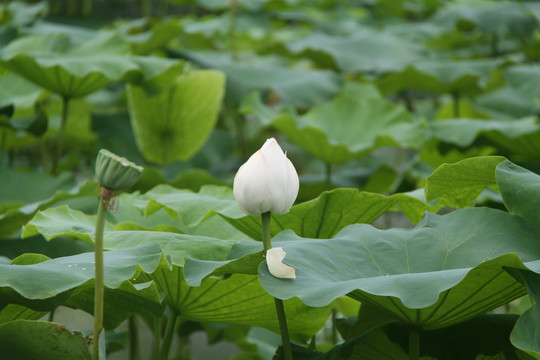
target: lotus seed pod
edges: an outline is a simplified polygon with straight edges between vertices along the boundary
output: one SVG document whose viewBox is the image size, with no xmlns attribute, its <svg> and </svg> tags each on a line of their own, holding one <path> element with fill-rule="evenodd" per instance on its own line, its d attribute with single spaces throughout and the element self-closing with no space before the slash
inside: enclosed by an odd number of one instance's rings
<svg viewBox="0 0 540 360">
<path fill-rule="evenodd" d="M 101 149 L 98 154 L 96 161 L 95 170 L 98 180 L 103 187 L 114 190 L 123 190 L 135 184 L 140 177 L 143 171 L 143 167 L 135 164 L 129 161 L 125 158 L 117 155 L 105 149 Z"/>
</svg>

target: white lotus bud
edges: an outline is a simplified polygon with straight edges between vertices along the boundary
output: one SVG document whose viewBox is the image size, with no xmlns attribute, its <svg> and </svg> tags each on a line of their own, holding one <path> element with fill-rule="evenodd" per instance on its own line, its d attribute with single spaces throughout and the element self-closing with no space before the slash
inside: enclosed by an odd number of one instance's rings
<svg viewBox="0 0 540 360">
<path fill-rule="evenodd" d="M 268 268 L 270 272 L 274 277 L 281 278 L 288 278 L 292 279 L 296 278 L 295 272 L 295 268 L 294 268 L 283 263 L 283 260 L 286 254 L 286 252 L 280 247 L 275 247 L 267 250 L 266 255 L 266 260 Z"/>
<path fill-rule="evenodd" d="M 296 199 L 299 188 L 299 182 L 298 175 L 293 165 L 274 138 L 267 140 L 260 150 L 256 152 L 241 166 L 236 175 L 234 181 L 233 190 L 235 198 L 241 209 L 246 213 L 250 215 L 259 215 L 266 212 L 270 212 L 280 215 L 288 212 Z"/>
</svg>

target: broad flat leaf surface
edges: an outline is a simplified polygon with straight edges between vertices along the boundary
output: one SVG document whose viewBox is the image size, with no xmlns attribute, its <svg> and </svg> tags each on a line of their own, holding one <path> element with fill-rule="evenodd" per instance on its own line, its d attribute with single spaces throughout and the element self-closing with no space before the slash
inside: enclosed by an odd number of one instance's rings
<svg viewBox="0 0 540 360">
<path fill-rule="evenodd" d="M 377 360 L 407 360 L 409 357 L 402 347 L 388 339 L 387 335 L 381 329 L 376 329 L 357 338 L 345 342 L 333 347 L 330 351 L 323 353 L 296 346 L 293 346 L 293 355 L 295 359 L 304 360 L 352 360 L 356 359 Z M 422 360 L 428 360 L 428 358 L 421 357 Z"/>
<path fill-rule="evenodd" d="M 13 104 L 15 109 L 15 116 L 26 116 L 34 113 L 34 105 L 38 98 L 42 90 L 41 88 L 18 75 L 10 72 L 10 73 L 0 78 L 2 85 L 0 88 L 0 107 L 9 104 Z"/>
<path fill-rule="evenodd" d="M 18 320 L 6 323 L 0 325 L 0 346 L 2 349 L 2 356 L 8 359 L 56 359 L 60 360 L 85 359 L 91 359 L 87 344 L 87 339 L 79 334 L 73 334 L 62 325 L 57 323 L 23 320 Z"/>
<path fill-rule="evenodd" d="M 114 329 L 130 317 L 133 313 L 147 312 L 160 317 L 162 310 L 161 298 L 156 284 L 152 282 L 148 282 L 140 284 L 134 284 L 129 281 L 125 281 L 116 289 L 105 288 L 104 297 L 104 315 L 103 320 L 105 329 Z M 80 309 L 90 314 L 94 314 L 94 281 L 88 281 L 75 289 L 70 295 L 63 305 L 76 309 Z"/>
<path fill-rule="evenodd" d="M 182 268 L 186 257 L 203 260 L 222 261 L 235 257 L 235 245 L 238 241 L 218 239 L 200 236 L 153 231 L 114 231 L 112 225 L 108 224 L 104 236 L 104 245 L 106 249 L 121 249 L 132 248 L 139 249 L 158 244 L 173 265 L 173 270 L 167 262 L 162 262 L 156 271 L 142 268 L 157 284 L 160 290 L 164 292 L 170 303 L 175 306 L 180 314 L 191 320 L 245 324 L 264 327 L 277 331 L 278 327 L 273 300 L 259 285 L 256 275 L 258 265 L 262 260 L 262 253 L 247 256 L 251 261 L 247 266 L 242 265 L 243 272 L 253 275 L 235 275 L 225 280 L 208 279 L 198 288 L 190 288 L 184 279 Z M 24 235 L 32 235 L 40 232 L 48 239 L 67 235 L 91 241 L 93 237 L 93 227 L 94 217 L 63 207 L 58 207 L 38 213 L 32 222 L 25 228 Z M 329 314 L 330 308 L 310 309 L 297 300 L 293 300 L 290 306 L 290 316 L 297 324 L 291 323 L 291 331 L 297 339 L 306 340 L 322 327 Z M 76 300 L 68 299 L 68 305 L 90 310 L 90 305 L 83 302 L 82 295 L 77 295 L 80 291 L 84 291 L 85 287 L 75 290 Z M 250 241 L 256 245 L 253 253 L 259 252 L 262 246 L 260 242 Z M 124 294 L 119 291 L 111 295 L 120 299 Z M 127 250 L 111 250 L 105 254 L 109 254 Z M 142 302 L 152 300 L 144 297 L 136 301 Z M 131 307 L 127 307 L 121 311 L 129 312 Z M 71 305 L 72 301 L 80 302 L 76 305 Z M 80 270 L 82 265 L 78 264 L 76 269 Z"/>
<path fill-rule="evenodd" d="M 530 97 L 507 85 L 506 86 L 500 87 L 494 90 L 475 97 L 475 103 L 478 109 L 488 113 L 496 119 L 503 118 L 514 119 L 529 116 L 540 111 L 540 102 L 535 103 Z"/>
<path fill-rule="evenodd" d="M 165 291 L 168 303 L 184 318 L 199 321 L 226 323 L 263 327 L 279 333 L 279 327 L 275 310 L 274 298 L 267 294 L 259 283 L 257 276 L 235 274 L 223 280 L 212 278 L 205 280 L 200 287 L 189 287 L 184 278 L 182 268 L 174 266 L 172 271 L 163 267 L 151 276 L 160 288 Z M 284 302 L 289 331 L 293 339 L 301 341 L 306 341 L 312 336 L 324 325 L 331 311 L 330 307 L 310 308 L 297 299 L 292 299 Z"/>
<path fill-rule="evenodd" d="M 424 60 L 418 61 L 399 72 L 388 74 L 376 82 L 382 93 L 387 94 L 394 93 L 406 89 L 414 89 L 443 94 L 449 94 L 472 95 L 481 91 L 486 85 L 490 74 L 499 65 L 499 61 L 490 59 L 470 60 L 455 60 L 436 59 L 432 60 Z"/>
<path fill-rule="evenodd" d="M 28 299 L 46 299 L 76 287 L 94 278 L 94 256 L 93 252 L 57 258 L 36 264 L 28 265 L 0 265 L 0 287 L 9 287 Z M 104 257 L 105 286 L 112 288 L 118 288 L 124 281 L 132 278 L 139 269 L 149 273 L 153 272 L 159 263 L 162 253 L 160 247 L 153 242 L 139 247 L 105 252 Z"/>
<path fill-rule="evenodd" d="M 510 334 L 518 316 L 509 314 L 484 314 L 462 323 L 443 329 L 420 332 L 420 354 L 439 360 L 452 360 L 456 359 L 465 360 L 525 359 L 530 360 L 535 358 L 526 356 L 510 344 Z M 403 348 L 407 348 L 408 344 L 409 330 L 405 324 L 393 323 L 381 327 L 394 344 L 398 344 Z"/>
<path fill-rule="evenodd" d="M 159 231 L 115 231 L 112 224 L 106 222 L 104 234 L 104 249 L 115 250 L 131 248 L 138 246 L 147 246 L 159 244 L 164 253 L 170 256 L 173 264 L 182 266 L 184 262 L 184 257 L 188 256 L 206 260 L 225 260 L 231 249 L 237 241 L 200 236 Z M 93 243 L 95 223 L 95 216 L 87 215 L 79 211 L 73 210 L 66 206 L 62 206 L 39 212 L 25 227 L 23 231 L 23 237 L 41 234 L 48 240 L 65 236 L 69 236 Z"/>
<path fill-rule="evenodd" d="M 0 201 L 2 205 L 0 208 L 0 212 L 11 207 L 9 204 L 17 205 L 23 205 L 46 199 L 52 196 L 58 191 L 65 191 L 70 189 L 75 186 L 75 180 L 72 174 L 65 172 L 56 177 L 40 172 L 21 172 L 11 169 L 3 168 L 0 173 L 0 183 L 2 183 L 0 190 Z"/>
<path fill-rule="evenodd" d="M 231 188 L 222 186 L 204 185 L 197 194 L 187 189 L 178 189 L 168 185 L 159 185 L 139 197 L 135 204 L 146 216 L 150 216 L 159 210 L 164 208 L 171 217 L 178 217 L 177 221 L 181 222 L 185 227 L 192 227 L 211 216 L 213 213 L 218 212 L 230 217 L 236 218 L 245 216 L 235 201 L 233 193 Z"/>
<path fill-rule="evenodd" d="M 407 40 L 386 32 L 364 29 L 362 31 L 350 36 L 345 37 L 333 36 L 321 33 L 311 34 L 304 38 L 289 43 L 285 46 L 292 53 L 307 56 L 317 61 L 319 57 L 316 53 L 322 53 L 331 56 L 338 69 L 347 72 L 375 72 L 380 73 L 398 71 L 405 66 L 421 59 L 424 49 L 420 46 Z"/>
<path fill-rule="evenodd" d="M 0 287 L 0 309 L 0 319 L 13 320 L 20 318 L 33 319 L 39 319 L 45 314 L 61 305 L 83 310 L 90 314 L 94 312 L 94 280 L 89 280 L 72 290 L 62 292 L 62 289 L 58 289 L 59 294 L 42 300 L 31 300 L 20 295 L 11 287 Z M 134 284 L 125 280 L 117 289 L 105 288 L 104 323 L 105 328 L 115 328 L 128 318 L 132 314 L 143 309 L 159 316 L 162 310 L 161 299 L 154 283 Z M 10 266 L 29 265 L 42 263 L 50 259 L 44 255 L 27 253 L 13 260 Z M 42 282 L 46 280 L 39 278 Z M 51 276 L 50 272 L 46 273 Z"/>
<path fill-rule="evenodd" d="M 8 309 L 13 305 L 18 306 L 23 316 L 31 316 L 33 315 L 26 310 L 32 310 L 36 312 L 48 312 L 63 304 L 70 294 L 67 292 L 60 293 L 45 299 L 29 299 L 22 296 L 13 289 L 9 287 L 0 287 L 0 307 L 2 310 L 2 314 L 7 317 L 12 316 L 16 316 L 18 319 L 19 314 L 13 312 L 17 310 L 17 308 Z M 26 253 L 19 256 L 8 264 L 12 266 L 29 265 L 38 264 L 51 259 L 43 254 Z"/>
<path fill-rule="evenodd" d="M 416 198 L 406 194 L 396 194 L 389 196 L 373 193 L 359 191 L 355 189 L 337 189 L 322 194 L 314 200 L 294 205 L 288 213 L 283 215 L 272 215 L 271 231 L 272 237 L 285 229 L 291 229 L 299 235 L 304 237 L 325 238 L 332 237 L 344 227 L 353 223 L 370 223 L 374 221 L 385 212 L 395 210 L 395 206 L 399 207 L 412 222 L 419 222 L 424 212 L 433 208 Z M 257 216 L 248 216 L 240 210 L 229 187 L 203 186 L 198 194 L 188 190 L 176 189 L 166 185 L 160 185 L 145 194 L 141 195 L 135 204 L 148 217 L 163 208 L 183 226 L 193 227 L 217 213 L 242 232 L 254 239 L 261 240 L 261 219 Z"/>
<path fill-rule="evenodd" d="M 127 91 L 132 124 L 137 144 L 142 153 L 147 160 L 163 165 L 169 164 L 175 161 L 189 159 L 200 149 L 207 139 L 216 122 L 224 92 L 225 78 L 221 72 L 213 70 L 192 71 L 178 77 L 172 86 L 153 96 L 149 96 L 142 87 L 128 86 Z"/>
<path fill-rule="evenodd" d="M 538 241 L 539 231 L 525 220 L 501 211 L 487 208 L 468 208 L 458 210 L 443 216 L 427 213 L 422 223 L 410 230 L 397 229 L 379 230 L 367 225 L 352 225 L 344 229 L 332 239 L 324 240 L 301 238 L 290 232 L 283 232 L 273 239 L 273 246 L 281 246 L 287 253 L 284 262 L 296 269 L 296 279 L 278 279 L 270 275 L 265 262 L 259 266 L 259 278 L 262 285 L 271 295 L 284 299 L 297 296 L 307 305 L 322 306 L 345 294 L 391 313 L 403 322 L 416 325 L 424 329 L 442 328 L 471 318 L 525 294 L 525 288 L 502 268 L 530 268 L 539 271 L 540 245 Z"/>
<path fill-rule="evenodd" d="M 491 132 L 496 132 L 498 137 L 502 137 L 507 138 L 510 143 L 513 139 L 523 135 L 540 131 L 540 127 L 535 118 L 531 117 L 513 121 L 484 120 L 476 119 L 451 119 L 442 121 L 438 121 L 430 123 L 432 131 L 432 136 L 437 138 L 444 142 L 453 143 L 461 147 L 466 147 L 472 144 L 477 137 L 481 134 L 485 134 L 489 137 Z"/>
<path fill-rule="evenodd" d="M 289 212 L 283 215 L 272 214 L 271 229 L 271 235 L 274 236 L 286 229 L 293 230 L 298 236 L 313 238 L 331 238 L 347 225 L 358 223 L 370 224 L 386 212 L 394 210 L 396 205 L 412 222 L 419 222 L 424 212 L 433 208 L 425 203 L 411 196 L 404 194 L 396 194 L 389 196 L 374 193 L 358 191 L 357 189 L 336 189 L 328 192 L 324 192 L 315 199 L 302 203 L 293 206 Z M 237 228 L 251 237 L 258 240 L 262 240 L 261 235 L 262 226 L 260 217 L 254 216 L 244 216 L 240 218 L 235 218 L 222 214 L 226 219 Z"/>
<path fill-rule="evenodd" d="M 494 156 L 481 157 L 469 158 L 453 164 L 444 164 L 439 167 L 427 178 L 426 189 L 426 197 L 427 201 L 431 201 L 439 198 L 438 202 L 451 207 L 464 207 L 468 206 L 479 196 L 482 191 L 488 187 L 496 185 L 495 170 L 498 164 L 506 160 L 504 157 Z"/>
<path fill-rule="evenodd" d="M 444 24 L 454 25 L 466 30 L 470 29 L 470 23 L 477 27 L 482 31 L 501 35 L 507 32 L 515 36 L 524 36 L 533 31 L 537 25 L 537 20 L 532 17 L 532 13 L 524 6 L 515 6 L 514 2 L 506 1 L 480 1 L 476 2 L 456 3 L 450 3 L 445 6 L 435 15 L 434 20 Z"/>
<path fill-rule="evenodd" d="M 509 161 L 505 161 L 497 166 L 496 171 L 496 180 L 504 202 L 509 212 L 521 217 L 540 229 L 540 218 L 539 214 L 540 204 L 540 176 Z"/>
<path fill-rule="evenodd" d="M 203 53 L 188 51 L 181 51 L 176 54 L 205 67 L 219 69 L 225 73 L 227 77 L 226 97 L 228 101 L 237 103 L 253 91 L 274 91 L 282 102 L 303 108 L 307 108 L 312 105 L 327 100 L 338 92 L 342 82 L 341 76 L 331 71 L 307 69 L 294 69 L 262 59 L 258 61 L 244 62 L 234 62 L 229 57 L 216 53 Z"/>
<path fill-rule="evenodd" d="M 365 92 L 364 85 L 357 85 L 349 84 L 342 93 L 329 102 L 312 107 L 310 111 L 301 116 L 290 114 L 279 114 L 252 102 L 249 107 L 254 115 L 262 119 L 270 119 L 270 124 L 283 133 L 292 141 L 314 156 L 329 164 L 340 163 L 358 157 L 379 147 L 406 147 L 415 148 L 422 144 L 424 137 L 424 125 L 420 122 L 415 121 L 405 108 L 396 105 L 380 96 L 357 97 Z"/>
<path fill-rule="evenodd" d="M 504 76 L 509 86 L 513 88 L 517 91 L 524 97 L 533 101 L 536 106 L 540 105 L 539 87 L 538 82 L 540 79 L 540 66 L 535 64 L 531 65 L 518 65 L 509 67 L 505 69 Z"/>
<path fill-rule="evenodd" d="M 39 311 L 33 310 L 27 307 L 15 304 L 9 304 L 0 311 L 0 324 L 1 324 L 15 320 L 38 320 L 47 314 L 47 311 Z"/>
<path fill-rule="evenodd" d="M 44 34 L 32 35 L 15 40 L 0 52 L 0 61 L 4 66 L 33 82 L 53 92 L 69 98 L 75 98 L 87 95 L 115 81 L 129 81 L 142 82 L 146 77 L 150 80 L 155 79 L 157 73 L 172 71 L 178 73 L 183 70 L 183 65 L 177 61 L 157 58 L 138 58 L 129 56 L 129 47 L 119 36 L 112 32 L 100 31 L 87 41 L 78 43 L 61 34 Z"/>
<path fill-rule="evenodd" d="M 93 195 L 97 185 L 94 181 L 89 181 L 74 186 L 68 190 L 68 186 L 72 185 L 73 178 L 64 173 L 53 180 L 53 184 L 58 184 L 58 190 L 54 194 L 47 198 L 39 201 L 34 201 L 40 198 L 39 197 L 48 195 L 46 184 L 51 180 L 42 179 L 45 180 L 38 186 L 31 188 L 24 192 L 23 196 L 27 196 L 33 193 L 35 189 L 41 189 L 45 191 L 37 196 L 32 203 L 21 206 L 15 206 L 6 209 L 4 213 L 0 214 L 0 238 L 7 237 L 19 232 L 23 226 L 35 215 L 38 210 L 42 210 L 60 202 L 70 199 Z M 23 176 L 16 176 L 9 181 L 13 181 L 25 179 L 29 182 L 18 182 L 16 186 L 20 189 L 22 185 L 26 186 L 30 186 L 39 180 L 42 176 L 31 175 L 26 174 Z M 8 206 L 8 202 L 1 205 Z"/>
<path fill-rule="evenodd" d="M 540 353 L 540 334 L 536 330 L 539 319 L 540 295 L 540 276 L 539 274 L 528 271 L 521 270 L 519 275 L 527 288 L 529 296 L 531 296 L 533 305 L 520 316 L 511 334 L 510 339 L 513 345 L 520 349 Z"/>
</svg>

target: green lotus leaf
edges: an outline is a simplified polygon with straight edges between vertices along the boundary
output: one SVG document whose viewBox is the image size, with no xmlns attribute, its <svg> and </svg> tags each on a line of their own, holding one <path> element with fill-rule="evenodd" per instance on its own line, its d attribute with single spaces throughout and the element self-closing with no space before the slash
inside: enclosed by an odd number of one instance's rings
<svg viewBox="0 0 540 360">
<path fill-rule="evenodd" d="M 521 136 L 538 132 L 540 131 L 540 127 L 535 118 L 530 117 L 522 119 L 511 121 L 483 120 L 477 119 L 452 119 L 441 121 L 437 121 L 430 124 L 432 128 L 432 136 L 439 139 L 444 142 L 453 143 L 461 147 L 466 147 L 472 144 L 480 134 L 484 134 L 489 138 L 492 132 L 498 137 L 503 137 L 510 141 Z"/>
<path fill-rule="evenodd" d="M 540 204 L 540 176 L 509 161 L 505 161 L 497 166 L 495 174 L 497 183 L 507 209 L 511 213 L 521 217 L 540 229 L 540 218 L 539 214 Z"/>
<path fill-rule="evenodd" d="M 329 164 L 341 163 L 363 155 L 375 149 L 382 147 L 403 147 L 416 148 L 424 142 L 424 123 L 414 120 L 405 108 L 400 107 L 378 95 L 371 95 L 367 97 L 357 97 L 366 93 L 366 87 L 371 88 L 371 85 L 362 85 L 348 84 L 342 93 L 329 102 L 314 107 L 304 115 L 300 116 L 289 114 L 278 114 L 262 105 L 259 99 L 252 97 L 244 103 L 244 109 L 250 109 L 253 114 L 282 132 L 292 141 L 314 156 Z"/>
<path fill-rule="evenodd" d="M 373 193 L 359 191 L 355 189 L 336 189 L 328 192 L 324 192 L 315 199 L 293 206 L 287 214 L 281 215 L 272 214 L 271 229 L 271 235 L 275 236 L 282 231 L 290 229 L 300 236 L 314 238 L 331 238 L 347 225 L 358 223 L 371 223 L 388 211 L 395 210 L 396 205 L 412 222 L 419 222 L 425 211 L 434 209 L 425 203 L 407 194 L 396 194 L 389 196 Z M 226 213 L 221 213 L 231 224 L 246 234 L 255 239 L 261 240 L 261 231 L 262 227 L 260 217 L 246 216 L 239 218 L 230 217 Z"/>
<path fill-rule="evenodd" d="M 7 265 L 1 264 L 0 287 L 9 287 L 27 299 L 46 299 L 74 288 L 94 278 L 94 253 L 90 252 L 66 257 L 62 257 L 31 265 Z M 132 278 L 139 269 L 148 273 L 153 272 L 160 260 L 162 255 L 160 247 L 154 243 L 149 243 L 143 246 L 115 251 L 106 252 L 104 256 L 105 286 L 113 289 L 121 286 L 123 282 Z"/>
<path fill-rule="evenodd" d="M 520 93 L 525 99 L 529 99 L 533 102 L 535 106 L 539 106 L 540 104 L 539 88 L 538 81 L 540 81 L 540 66 L 535 64 L 531 65 L 517 65 L 506 68 L 504 72 L 504 77 L 510 87 L 511 87 Z"/>
<path fill-rule="evenodd" d="M 473 3 L 451 3 L 440 9 L 438 13 L 434 16 L 434 21 L 444 24 L 454 25 L 462 30 L 467 31 L 476 26 L 482 31 L 488 33 L 502 35 L 508 33 L 517 36 L 526 36 L 533 32 L 539 22 L 532 15 L 526 6 L 515 6 L 515 4 L 509 1 L 499 1 L 495 2 L 487 1 L 481 1 Z"/>
<path fill-rule="evenodd" d="M 489 114 L 494 118 L 499 119 L 511 119 L 527 117 L 540 112 L 540 102 L 535 103 L 534 99 L 527 95 L 508 85 L 507 85 L 486 93 L 485 93 L 475 97 L 475 103 L 477 108 L 482 111 Z"/>
<path fill-rule="evenodd" d="M 108 224 L 104 236 L 104 247 L 112 251 L 105 252 L 104 256 L 131 249 L 141 249 L 158 244 L 174 266 L 172 270 L 167 262 L 162 261 L 157 271 L 143 268 L 157 284 L 160 290 L 164 292 L 169 302 L 184 318 L 199 321 L 206 321 L 253 325 L 265 327 L 275 331 L 279 330 L 273 299 L 261 288 L 255 275 L 262 257 L 260 253 L 247 256 L 252 260 L 247 266 L 243 266 L 244 272 L 252 275 L 234 275 L 226 280 L 206 279 L 199 288 L 190 288 L 184 279 L 182 268 L 187 257 L 209 261 L 223 261 L 236 256 L 235 241 L 218 239 L 200 236 L 152 231 L 112 231 L 112 225 Z M 95 218 L 70 209 L 64 206 L 38 213 L 34 219 L 24 230 L 25 236 L 40 232 L 48 239 L 66 235 L 88 240 L 93 237 L 93 224 Z M 317 332 L 328 318 L 330 308 L 313 309 L 305 306 L 297 299 L 288 304 L 288 318 L 297 323 L 289 326 L 295 338 L 304 341 Z M 70 306 L 90 309 L 90 305 L 85 303 L 72 305 L 73 296 L 66 302 Z M 252 241 L 258 248 L 252 253 L 257 253 L 261 248 L 261 243 Z M 85 289 L 86 284 L 73 292 L 77 294 Z M 137 302 L 151 301 L 143 296 Z M 116 298 L 121 298 L 123 294 L 116 291 Z M 64 261 L 75 262 L 75 258 L 71 257 Z M 76 296 L 80 303 L 83 299 L 83 295 Z M 130 311 L 128 307 L 116 315 Z M 107 260 L 104 274 L 108 274 Z M 77 262 L 77 270 L 84 266 Z M 104 285 L 108 286 L 106 276 Z"/>
<path fill-rule="evenodd" d="M 520 270 L 517 275 L 526 286 L 529 294 L 533 301 L 533 305 L 520 316 L 511 334 L 510 339 L 513 345 L 520 349 L 536 352 L 537 356 L 540 351 L 539 340 L 540 340 L 538 332 L 533 330 L 537 328 L 540 294 L 540 278 L 539 274 L 530 271 Z"/>
<path fill-rule="evenodd" d="M 25 320 L 14 320 L 0 325 L 0 345 L 3 350 L 2 356 L 8 359 L 33 359 L 46 358 L 62 360 L 75 359 L 92 359 L 87 344 L 87 339 L 80 334 L 73 334 L 62 325 L 57 323 Z"/>
<path fill-rule="evenodd" d="M 21 305 L 13 304 L 9 304 L 0 311 L 0 324 L 16 320 L 38 320 L 42 318 L 47 314 L 47 311 L 37 311 L 27 307 Z"/>
<path fill-rule="evenodd" d="M 21 318 L 26 319 L 39 319 L 49 311 L 53 310 L 61 305 L 83 310 L 92 315 L 94 308 L 94 282 L 90 280 L 72 290 L 62 292 L 52 297 L 44 299 L 27 299 L 20 295 L 11 287 L 0 287 L 0 309 L 0 323 Z M 117 289 L 105 288 L 105 295 L 107 299 L 104 308 L 104 327 L 109 328 L 115 328 L 128 318 L 133 312 L 139 312 L 141 308 L 156 315 L 160 315 L 162 310 L 161 300 L 154 283 L 134 284 L 125 280 Z M 26 253 L 13 260 L 10 265 L 29 265 L 41 263 L 50 259 L 43 255 Z"/>
<path fill-rule="evenodd" d="M 29 116 L 34 113 L 34 106 L 41 93 L 42 89 L 19 75 L 10 72 L 6 75 L 2 76 L 1 80 L 3 85 L 0 89 L 0 104 L 4 105 L 11 104 L 13 105 L 15 111 L 13 115 L 16 117 Z"/>
<path fill-rule="evenodd" d="M 359 72 L 372 72 L 381 73 L 399 71 L 404 67 L 421 59 L 424 51 L 423 47 L 406 39 L 398 37 L 390 33 L 368 29 L 361 31 L 349 36 L 333 36 L 320 33 L 315 33 L 295 41 L 290 42 L 286 46 L 291 53 L 309 57 L 317 61 L 319 53 L 330 55 L 339 70 L 352 73 Z"/>
<path fill-rule="evenodd" d="M 412 222 L 419 222 L 425 211 L 437 209 L 408 194 L 396 194 L 389 196 L 366 192 L 361 192 L 356 189 L 336 189 L 322 194 L 314 200 L 294 205 L 288 213 L 283 215 L 272 215 L 271 230 L 272 237 L 286 229 L 291 229 L 301 236 L 306 237 L 328 238 L 333 236 L 344 227 L 353 223 L 371 223 L 384 213 L 399 208 Z M 213 215 L 218 214 L 235 227 L 253 239 L 261 239 L 261 222 L 260 217 L 248 216 L 241 211 L 233 197 L 232 191 L 229 187 L 203 186 L 198 194 L 188 190 L 176 189 L 167 185 L 160 185 L 141 196 L 134 203 L 147 217 L 164 208 L 182 227 L 190 227 L 197 226 L 201 221 L 206 221 Z"/>
<path fill-rule="evenodd" d="M 104 303 L 104 327 L 107 329 L 115 329 L 131 316 L 135 313 L 147 312 L 156 316 L 161 316 L 163 308 L 162 305 L 162 299 L 155 283 L 150 282 L 135 284 L 129 281 L 125 281 L 116 289 L 105 288 L 104 297 L 106 300 Z M 94 281 L 88 281 L 73 290 L 62 305 L 72 308 L 82 310 L 92 315 L 94 311 Z"/>
<path fill-rule="evenodd" d="M 158 231 L 136 231 L 132 230 L 118 231 L 114 230 L 115 226 L 106 221 L 104 235 L 104 248 L 108 250 L 119 250 L 156 243 L 160 245 L 164 253 L 169 256 L 173 264 L 183 266 L 185 257 L 190 256 L 198 259 L 219 261 L 226 260 L 233 247 L 239 240 L 228 240 L 204 236 Z M 68 236 L 93 243 L 95 223 L 96 217 L 88 215 L 65 206 L 39 211 L 33 219 L 24 227 L 22 236 L 27 237 L 42 234 L 48 241 L 59 237 Z"/>
<path fill-rule="evenodd" d="M 148 96 L 141 87 L 128 86 L 127 91 L 133 129 L 138 147 L 146 159 L 162 165 L 169 164 L 175 161 L 189 159 L 203 146 L 216 122 L 223 95 L 225 78 L 221 72 L 210 70 L 203 70 L 188 73 L 178 77 L 173 85 L 154 96 Z"/>
<path fill-rule="evenodd" d="M 336 359 L 343 360 L 366 359 L 373 360 L 407 360 L 409 357 L 401 346 L 390 340 L 384 332 L 380 329 L 376 329 L 359 337 L 342 343 L 334 347 L 329 351 L 325 353 L 308 349 L 293 345 L 293 355 L 295 359 L 326 360 L 332 360 Z M 430 360 L 430 358 L 422 357 L 421 360 Z"/>
<path fill-rule="evenodd" d="M 268 295 L 258 282 L 257 276 L 236 274 L 223 280 L 215 279 L 208 279 L 203 282 L 200 287 L 189 287 L 184 278 L 182 268 L 174 266 L 172 270 L 164 269 L 153 274 L 152 278 L 165 292 L 168 304 L 172 306 L 182 318 L 191 320 L 257 326 L 266 328 L 275 332 L 279 332 L 279 326 L 275 309 L 274 297 Z M 293 339 L 304 342 L 310 338 L 324 325 L 331 311 L 330 307 L 310 308 L 297 299 L 292 299 L 284 302 L 285 310 L 290 334 Z"/>
<path fill-rule="evenodd" d="M 65 173 L 53 179 L 44 174 L 26 173 L 16 173 L 5 170 L 1 173 L 4 180 L 4 202 L 0 208 L 2 213 L 0 215 L 0 238 L 5 238 L 17 233 L 21 230 L 21 227 L 27 223 L 39 210 L 43 210 L 53 205 L 65 200 L 94 195 L 97 184 L 91 180 L 81 184 L 74 185 L 72 177 Z M 21 191 L 8 193 L 10 186 L 15 187 Z M 23 186 L 27 187 L 23 191 Z"/>
<path fill-rule="evenodd" d="M 329 71 L 305 69 L 293 69 L 261 59 L 250 62 L 234 62 L 228 57 L 215 53 L 201 53 L 189 51 L 173 52 L 181 58 L 185 58 L 204 67 L 218 69 L 224 72 L 227 78 L 226 101 L 237 103 L 254 91 L 274 91 L 282 102 L 302 108 L 307 108 L 312 105 L 328 99 L 339 90 L 342 80 L 341 76 Z"/>
<path fill-rule="evenodd" d="M 496 186 L 495 171 L 496 167 L 506 159 L 504 157 L 496 156 L 488 156 L 484 157 L 476 157 L 463 160 L 453 164 L 444 164 L 439 167 L 427 178 L 426 187 L 426 198 L 428 202 L 437 199 L 442 204 L 453 207 L 465 207 L 470 205 L 480 194 L 485 188 Z"/>
<path fill-rule="evenodd" d="M 162 48 L 171 40 L 177 36 L 183 31 L 177 19 L 164 19 L 154 20 L 147 18 L 139 18 L 127 22 L 120 25 L 118 30 L 130 45 L 133 52 L 138 55 L 145 55 Z"/>
<path fill-rule="evenodd" d="M 516 348 L 510 343 L 510 335 L 518 316 L 513 314 L 484 314 L 462 323 L 447 328 L 424 332 L 420 332 L 420 353 L 424 356 L 430 356 L 431 359 L 446 360 L 459 359 L 492 360 L 501 359 L 499 360 L 514 359 L 533 360 L 535 358 Z M 392 342 L 404 348 L 408 347 L 409 329 L 405 324 L 395 323 L 383 326 L 383 330 Z"/>
<path fill-rule="evenodd" d="M 377 84 L 383 94 L 389 94 L 398 92 L 405 89 L 416 89 L 441 94 L 475 95 L 480 92 L 486 87 L 490 75 L 500 64 L 499 60 L 490 59 L 468 60 L 449 60 L 437 59 L 435 60 L 421 60 L 415 62 L 399 72 L 392 73 L 382 77 L 377 82 Z"/>
<path fill-rule="evenodd" d="M 119 36 L 114 33 L 104 31 L 96 33 L 90 40 L 77 45 L 68 37 L 62 34 L 43 34 L 27 36 L 16 40 L 11 43 L 0 52 L 0 63 L 6 67 L 36 84 L 67 98 L 76 98 L 85 96 L 113 82 L 120 81 L 132 81 L 140 83 L 145 79 L 155 78 L 156 74 L 170 71 L 178 73 L 182 68 L 177 61 L 155 58 L 138 58 L 129 56 L 129 47 Z M 152 88 L 157 85 L 152 84 Z"/>
<path fill-rule="evenodd" d="M 296 269 L 296 279 L 278 279 L 269 274 L 266 264 L 262 263 L 259 268 L 259 278 L 262 285 L 271 295 L 283 299 L 298 297 L 309 306 L 323 306 L 345 294 L 392 314 L 401 321 L 427 330 L 446 327 L 464 321 L 524 295 L 527 290 L 515 278 L 506 272 L 505 268 L 528 268 L 534 271 L 540 271 L 540 248 L 538 241 L 539 231 L 523 219 L 501 211 L 487 208 L 469 208 L 457 210 L 444 216 L 427 213 L 422 223 L 410 230 L 398 229 L 380 230 L 367 225 L 352 225 L 344 229 L 333 238 L 326 240 L 301 238 L 288 231 L 281 233 L 273 239 L 273 246 L 281 246 L 287 254 L 284 262 Z"/>
<path fill-rule="evenodd" d="M 22 296 L 13 289 L 9 287 L 0 287 L 0 323 L 20 319 L 37 320 L 43 316 L 48 312 L 63 304 L 69 296 L 69 292 L 63 292 L 46 299 L 28 299 Z M 13 265 L 26 265 L 37 264 L 51 259 L 41 254 L 26 253 L 18 257 L 8 264 Z"/>
</svg>

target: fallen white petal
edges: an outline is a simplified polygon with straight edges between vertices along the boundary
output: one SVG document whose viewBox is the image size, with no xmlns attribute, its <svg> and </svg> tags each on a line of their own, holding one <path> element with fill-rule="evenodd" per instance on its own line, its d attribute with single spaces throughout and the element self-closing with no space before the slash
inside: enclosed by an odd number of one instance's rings
<svg viewBox="0 0 540 360">
<path fill-rule="evenodd" d="M 270 272 L 274 277 L 281 278 L 288 278 L 292 279 L 296 278 L 295 272 L 295 268 L 287 265 L 282 262 L 286 254 L 286 253 L 281 247 L 271 248 L 272 249 L 267 250 L 266 255 L 266 261 Z"/>
</svg>

